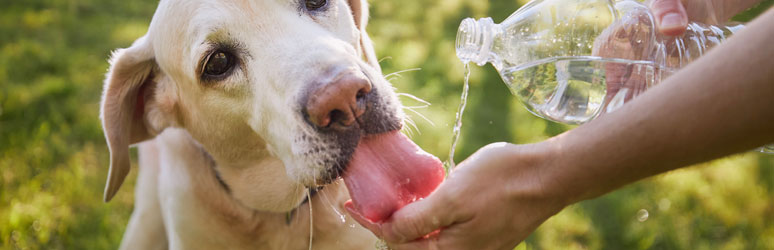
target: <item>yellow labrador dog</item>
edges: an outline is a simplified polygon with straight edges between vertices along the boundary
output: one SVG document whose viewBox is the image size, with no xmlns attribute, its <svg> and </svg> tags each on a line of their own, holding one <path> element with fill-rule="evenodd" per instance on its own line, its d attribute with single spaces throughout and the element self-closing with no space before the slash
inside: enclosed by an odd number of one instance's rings
<svg viewBox="0 0 774 250">
<path fill-rule="evenodd" d="M 344 205 L 353 189 L 363 189 L 369 182 L 390 179 L 368 176 L 368 169 L 358 171 L 360 177 L 346 177 L 352 158 L 369 166 L 382 164 L 389 167 L 410 165 L 430 158 L 397 131 L 402 127 L 403 112 L 391 87 L 383 77 L 365 28 L 368 14 L 366 0 L 161 0 L 146 34 L 129 47 L 115 51 L 105 84 L 101 107 L 102 122 L 111 155 L 110 169 L 104 198 L 107 202 L 115 195 L 130 170 L 129 145 L 139 146 L 139 171 L 135 194 L 135 207 L 120 249 L 307 249 L 311 243 L 314 249 L 372 249 L 377 239 L 344 213 Z M 394 193 L 365 190 L 359 195 L 371 200 L 390 196 Z M 394 208 L 379 208 L 368 213 L 386 217 Z M 389 145 L 378 145 L 382 140 L 363 141 L 374 137 L 385 138 Z M 341 179 L 353 178 L 351 192 Z M 368 209 L 368 200 L 358 206 Z M 309 189 L 317 193 L 308 197 Z"/>
</svg>

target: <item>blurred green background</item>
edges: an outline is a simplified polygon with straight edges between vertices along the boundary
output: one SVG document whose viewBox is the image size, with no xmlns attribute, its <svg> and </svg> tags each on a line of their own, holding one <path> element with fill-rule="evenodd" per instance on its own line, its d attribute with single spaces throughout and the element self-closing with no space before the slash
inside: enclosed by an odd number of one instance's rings
<svg viewBox="0 0 774 250">
<path fill-rule="evenodd" d="M 0 249 L 116 249 L 132 209 L 135 170 L 114 200 L 106 204 L 101 201 L 108 163 L 108 154 L 98 118 L 98 105 L 108 57 L 112 49 L 126 46 L 145 33 L 158 1 L 82 0 L 3 0 L 0 4 Z M 653 177 L 599 198 L 572 205 L 543 225 L 517 249 L 774 249 L 774 157 L 753 153 L 746 153 Z M 368 29 L 373 39 L 385 73 L 422 68 L 388 76 L 398 91 L 411 94 L 432 103 L 428 108 L 414 108 L 425 117 L 409 112 L 419 129 L 411 132 L 413 139 L 428 151 L 443 158 L 447 157 L 452 125 L 462 87 L 463 65 L 455 58 L 454 43 L 457 26 L 462 18 L 492 16 L 498 23 L 526 2 L 518 0 L 371 0 L 372 18 Z M 469 101 L 456 160 L 461 161 L 481 146 L 498 141 L 521 143 L 537 142 L 571 128 L 542 120 L 530 114 L 514 99 L 491 66 L 473 68 Z M 734 18 L 745 22 L 773 4 L 767 0 L 758 7 Z M 405 106 L 422 106 L 419 102 L 402 96 Z"/>
</svg>

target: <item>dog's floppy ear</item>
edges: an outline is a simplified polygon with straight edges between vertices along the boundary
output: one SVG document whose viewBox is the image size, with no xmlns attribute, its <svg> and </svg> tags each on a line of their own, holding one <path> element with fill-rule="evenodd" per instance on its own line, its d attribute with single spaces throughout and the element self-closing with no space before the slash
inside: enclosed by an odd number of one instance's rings
<svg viewBox="0 0 774 250">
<path fill-rule="evenodd" d="M 105 81 L 101 104 L 101 118 L 103 128 L 110 152 L 110 166 L 104 196 L 106 202 L 112 199 L 122 184 L 130 169 L 129 145 L 146 140 L 152 137 L 147 128 L 144 117 L 146 103 L 148 102 L 155 87 L 152 75 L 156 65 L 151 46 L 145 36 L 136 41 L 130 48 L 117 50 L 113 54 L 110 61 L 111 66 Z"/>
<path fill-rule="evenodd" d="M 378 60 L 376 58 L 375 52 L 371 41 L 366 31 L 366 26 L 368 22 L 369 15 L 368 6 L 367 0 L 349 0 L 348 2 L 352 12 L 354 19 L 356 25 L 359 31 L 360 37 L 360 47 L 364 57 L 366 61 L 377 69 L 381 72 Z"/>
</svg>

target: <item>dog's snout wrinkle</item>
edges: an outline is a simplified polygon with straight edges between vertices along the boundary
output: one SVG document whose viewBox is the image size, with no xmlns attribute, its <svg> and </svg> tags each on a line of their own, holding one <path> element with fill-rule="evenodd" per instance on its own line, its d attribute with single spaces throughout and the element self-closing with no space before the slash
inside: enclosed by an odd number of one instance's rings
<svg viewBox="0 0 774 250">
<path fill-rule="evenodd" d="M 357 118 L 363 115 L 366 111 L 366 105 L 365 98 L 367 94 L 371 92 L 372 87 L 370 82 L 363 74 L 358 72 L 347 71 L 340 74 L 328 83 L 318 88 L 310 93 L 305 108 L 306 115 L 311 123 L 320 128 L 335 127 L 341 126 L 345 128 L 351 126 L 356 122 Z"/>
</svg>

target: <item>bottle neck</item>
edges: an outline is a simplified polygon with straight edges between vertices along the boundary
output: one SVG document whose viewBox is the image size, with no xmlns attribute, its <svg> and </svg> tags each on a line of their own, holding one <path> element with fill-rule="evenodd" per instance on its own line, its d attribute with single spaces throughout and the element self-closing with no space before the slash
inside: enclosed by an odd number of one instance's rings
<svg viewBox="0 0 774 250">
<path fill-rule="evenodd" d="M 456 54 L 459 59 L 466 63 L 469 62 L 473 62 L 480 66 L 482 66 L 489 61 L 495 32 L 496 25 L 491 18 L 488 17 L 477 20 L 467 18 L 463 20 L 459 27 L 456 40 Z"/>
</svg>

